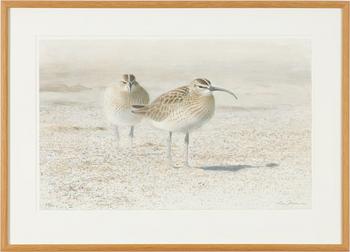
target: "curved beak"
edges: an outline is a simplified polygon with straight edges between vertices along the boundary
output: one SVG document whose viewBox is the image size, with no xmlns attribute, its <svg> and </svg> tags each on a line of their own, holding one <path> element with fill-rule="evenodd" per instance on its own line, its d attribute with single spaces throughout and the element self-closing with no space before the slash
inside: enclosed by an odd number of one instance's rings
<svg viewBox="0 0 350 252">
<path fill-rule="evenodd" d="M 233 96 L 236 98 L 234 99 L 238 99 L 236 95 L 232 92 L 228 90 L 218 87 L 211 86 L 209 89 L 211 91 L 222 91 L 228 93 Z"/>
</svg>

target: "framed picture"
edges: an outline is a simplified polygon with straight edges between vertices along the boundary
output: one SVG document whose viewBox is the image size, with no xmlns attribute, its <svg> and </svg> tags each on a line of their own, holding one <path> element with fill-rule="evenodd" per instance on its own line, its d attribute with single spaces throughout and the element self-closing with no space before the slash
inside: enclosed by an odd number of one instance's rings
<svg viewBox="0 0 350 252">
<path fill-rule="evenodd" d="M 130 250 L 233 250 L 344 251 L 349 249 L 349 2 L 203 1 L 10 1 L 2 1 L 1 155 L 1 251 L 107 251 Z"/>
</svg>

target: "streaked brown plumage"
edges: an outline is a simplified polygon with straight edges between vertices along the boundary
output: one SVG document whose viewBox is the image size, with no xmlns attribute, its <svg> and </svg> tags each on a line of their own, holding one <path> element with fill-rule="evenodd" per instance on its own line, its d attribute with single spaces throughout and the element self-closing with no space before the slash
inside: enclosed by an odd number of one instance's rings
<svg viewBox="0 0 350 252">
<path fill-rule="evenodd" d="M 169 159 L 171 162 L 171 144 L 172 132 L 182 132 L 186 133 L 185 141 L 186 145 L 186 163 L 188 166 L 188 153 L 189 133 L 194 130 L 200 127 L 214 116 L 215 108 L 215 100 L 212 91 L 222 91 L 227 92 L 236 97 L 232 92 L 221 88 L 213 87 L 208 79 L 196 79 L 189 85 L 180 87 L 165 93 L 153 101 L 150 105 L 142 106 L 133 106 L 137 109 L 133 112 L 137 114 L 142 114 L 157 128 L 169 131 L 168 152 Z"/>
</svg>

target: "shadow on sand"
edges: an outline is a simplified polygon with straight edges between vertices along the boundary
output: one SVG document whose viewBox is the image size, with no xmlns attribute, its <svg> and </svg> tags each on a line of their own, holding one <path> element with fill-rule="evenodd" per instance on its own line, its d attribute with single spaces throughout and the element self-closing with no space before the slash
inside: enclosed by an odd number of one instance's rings
<svg viewBox="0 0 350 252">
<path fill-rule="evenodd" d="M 258 168 L 268 167 L 269 168 L 277 167 L 279 165 L 275 163 L 269 163 L 264 166 L 260 166 L 244 165 L 224 165 L 206 166 L 200 167 L 200 169 L 208 171 L 225 171 L 236 172 L 243 169 Z"/>
</svg>

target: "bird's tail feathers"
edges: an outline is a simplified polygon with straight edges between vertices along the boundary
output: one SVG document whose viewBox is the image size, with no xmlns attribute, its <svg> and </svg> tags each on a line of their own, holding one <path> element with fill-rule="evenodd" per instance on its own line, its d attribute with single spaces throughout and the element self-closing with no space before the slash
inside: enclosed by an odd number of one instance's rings
<svg viewBox="0 0 350 252">
<path fill-rule="evenodd" d="M 139 114 L 143 115 L 146 114 L 147 110 L 148 110 L 148 106 L 146 105 L 132 105 L 132 113 Z"/>
</svg>

